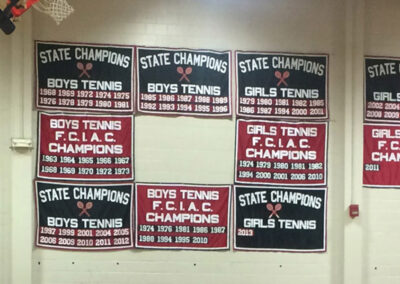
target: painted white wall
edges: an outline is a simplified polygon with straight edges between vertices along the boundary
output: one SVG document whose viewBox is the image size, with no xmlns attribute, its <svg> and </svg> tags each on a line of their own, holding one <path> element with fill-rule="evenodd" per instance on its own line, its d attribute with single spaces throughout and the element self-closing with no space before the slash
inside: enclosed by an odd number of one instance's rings
<svg viewBox="0 0 400 284">
<path fill-rule="evenodd" d="M 363 264 L 363 269 L 365 272 L 365 283 L 369 284 L 378 283 L 388 283 L 393 284 L 400 283 L 400 247 L 399 243 L 400 237 L 400 191 L 393 189 L 377 189 L 365 188 L 363 191 L 363 209 L 364 214 L 363 231 L 365 260 Z M 365 27 L 365 55 L 376 55 L 400 57 L 400 32 L 397 28 L 400 24 L 400 20 L 399 16 L 400 8 L 399 2 L 394 0 L 376 1 L 366 0 Z"/>
<path fill-rule="evenodd" d="M 330 55 L 329 82 L 343 82 L 344 27 L 341 1 L 316 0 L 296 1 L 287 0 L 271 1 L 207 0 L 203 1 L 121 0 L 117 2 L 102 1 L 76 1 L 69 1 L 76 9 L 75 14 L 57 28 L 46 16 L 34 14 L 34 38 L 42 40 L 131 44 L 153 46 L 245 50 L 326 53 Z M 33 283 L 78 283 L 85 281 L 92 283 L 110 283 L 119 281 L 125 283 L 265 283 L 292 283 L 299 280 L 303 283 L 341 283 L 341 273 L 343 222 L 343 169 L 332 165 L 343 163 L 343 136 L 341 132 L 344 123 L 343 110 L 343 85 L 339 83 L 330 83 L 329 91 L 331 112 L 329 161 L 328 252 L 323 254 L 296 254 L 240 252 L 211 252 L 140 250 L 100 253 L 63 252 L 37 249 L 33 253 Z M 136 180 L 143 182 L 233 183 L 235 128 L 234 119 L 211 119 L 183 117 L 162 117 L 138 115 L 135 121 Z"/>
<path fill-rule="evenodd" d="M 9 148 L 11 144 L 11 138 L 32 138 L 32 122 L 33 64 L 32 57 L 33 53 L 32 38 L 32 15 L 27 15 L 25 23 L 18 26 L 18 30 L 10 36 L 0 35 L 0 96 L 1 100 L 0 109 L 0 204 L 0 283 L 31 283 L 31 270 L 33 239 L 33 191 L 32 187 L 33 171 L 33 152 L 28 150 L 18 151 L 13 151 Z"/>
<path fill-rule="evenodd" d="M 0 283 L 70 284 L 81 283 L 329 283 L 399 283 L 400 248 L 396 242 L 399 238 L 400 231 L 396 217 L 400 216 L 399 192 L 394 190 L 361 189 L 362 137 L 362 84 L 362 58 L 364 48 L 366 54 L 400 56 L 400 31 L 396 30 L 400 5 L 397 0 L 251 0 L 247 1 L 231 0 L 139 0 L 97 1 L 68 0 L 77 11 L 58 27 L 49 17 L 37 12 L 25 15 L 12 37 L 0 36 L 0 130 Z M 36 112 L 32 111 L 33 91 L 33 39 L 60 41 L 146 45 L 151 46 L 321 53 L 329 53 L 329 106 L 330 110 L 328 172 L 328 252 L 320 254 L 301 254 L 256 252 L 218 252 L 135 250 L 112 252 L 70 252 L 33 248 L 33 229 L 34 225 L 32 183 L 35 158 L 32 152 L 12 152 L 9 147 L 11 137 L 24 136 L 36 139 Z M 144 182 L 233 183 L 235 119 L 213 119 L 182 117 L 162 117 L 138 115 L 135 120 L 136 181 Z M 348 219 L 346 208 L 351 201 L 361 203 L 361 218 L 354 220 Z"/>
<path fill-rule="evenodd" d="M 10 249 L 9 251 L 10 237 L 9 226 L 11 223 L 11 216 L 10 207 L 11 196 L 10 185 L 11 183 L 9 166 L 11 158 L 8 148 L 10 144 L 11 126 L 9 123 L 10 119 L 10 112 L 11 98 L 10 94 L 11 88 L 10 84 L 5 83 L 11 81 L 11 72 L 10 68 L 11 62 L 11 42 L 9 38 L 1 35 L 0 40 L 0 45 L 2 52 L 0 52 L 0 83 L 0 101 L 2 102 L 0 105 L 0 127 L 1 131 L 0 140 L 0 149 L 1 153 L 0 166 L 0 283 L 10 283 L 10 263 L 5 260 L 10 259 Z"/>
</svg>

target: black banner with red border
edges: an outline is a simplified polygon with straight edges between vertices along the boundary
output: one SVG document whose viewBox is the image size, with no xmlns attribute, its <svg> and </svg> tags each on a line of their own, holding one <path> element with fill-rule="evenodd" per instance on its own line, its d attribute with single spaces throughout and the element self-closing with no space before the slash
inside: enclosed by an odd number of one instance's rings
<svg viewBox="0 0 400 284">
<path fill-rule="evenodd" d="M 134 176 L 133 173 L 133 116 L 129 115 L 89 115 L 67 114 L 54 114 L 39 112 L 38 122 L 37 177 L 41 178 L 57 180 L 90 180 L 97 181 L 120 180 L 132 180 Z"/>
<path fill-rule="evenodd" d="M 253 52 L 236 51 L 236 80 L 237 84 L 236 93 L 236 113 L 240 116 L 264 118 L 283 118 L 308 119 L 324 119 L 328 118 L 328 97 L 327 93 L 328 55 L 278 53 Z"/>
<path fill-rule="evenodd" d="M 136 239 L 135 246 L 139 248 L 189 249 L 211 250 L 224 249 L 229 249 L 229 230 L 231 186 L 194 185 L 172 184 L 146 184 L 136 183 L 135 195 L 136 197 L 135 215 L 136 225 Z"/>
<path fill-rule="evenodd" d="M 49 109 L 78 111 L 127 112 L 133 112 L 134 108 L 133 92 L 133 70 L 134 46 L 121 46 L 89 44 L 45 42 L 36 41 L 36 108 L 41 109 Z"/>
<path fill-rule="evenodd" d="M 363 185 L 371 187 L 400 187 L 400 125 L 370 124 L 364 124 L 364 151 L 363 174 Z"/>
<path fill-rule="evenodd" d="M 153 114 L 167 114 L 201 116 L 231 116 L 231 51 L 222 51 L 181 49 L 137 47 L 136 51 L 137 57 L 137 108 L 139 112 Z"/>
<path fill-rule="evenodd" d="M 364 117 L 365 121 L 385 121 L 395 123 L 400 123 L 400 88 L 399 84 L 400 68 L 400 58 L 380 57 L 365 57 L 365 95 L 364 99 L 365 103 Z"/>
<path fill-rule="evenodd" d="M 311 189 L 289 188 L 275 187 L 235 186 L 234 191 L 234 249 L 240 250 L 298 252 L 326 252 L 326 188 Z"/>
<path fill-rule="evenodd" d="M 316 122 L 312 123 L 308 122 L 285 122 L 254 120 L 248 120 L 238 119 L 236 129 L 236 150 L 235 173 L 235 182 L 241 183 L 256 184 L 311 186 L 321 186 L 326 185 L 327 179 L 326 175 L 327 143 L 327 128 L 328 124 L 325 122 Z"/>
<path fill-rule="evenodd" d="M 35 185 L 36 212 L 37 220 L 36 245 L 40 247 L 73 250 L 102 250 L 125 249 L 133 247 L 133 237 L 132 228 L 133 184 L 129 183 L 109 184 L 88 184 L 49 182 L 36 180 Z"/>
</svg>

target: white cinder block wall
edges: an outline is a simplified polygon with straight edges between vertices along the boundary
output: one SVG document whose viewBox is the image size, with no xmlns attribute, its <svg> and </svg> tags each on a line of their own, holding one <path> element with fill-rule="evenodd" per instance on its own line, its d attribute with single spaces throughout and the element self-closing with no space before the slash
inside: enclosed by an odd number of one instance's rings
<svg viewBox="0 0 400 284">
<path fill-rule="evenodd" d="M 1 126 L 0 145 L 0 284 L 155 283 L 343 283 L 400 283 L 400 237 L 400 191 L 389 189 L 361 189 L 362 149 L 362 58 L 364 54 L 375 55 L 400 56 L 399 2 L 395 0 L 248 0 L 121 0 L 115 1 L 95 0 L 68 0 L 77 11 L 58 27 L 45 15 L 32 11 L 25 15 L 12 36 L 0 35 L 0 122 Z M 36 111 L 32 109 L 33 95 L 33 43 L 34 39 L 41 40 L 142 45 L 154 46 L 266 51 L 280 51 L 329 54 L 329 106 L 330 110 L 328 172 L 328 247 L 326 253 L 316 254 L 225 251 L 221 252 L 134 250 L 111 252 L 73 252 L 38 249 L 33 246 L 34 225 L 32 183 L 35 159 L 34 152 L 16 152 L 9 149 L 11 137 L 28 137 L 36 141 Z M 137 115 L 135 121 L 136 181 L 145 182 L 233 183 L 235 119 L 212 119 L 181 117 L 161 117 Z M 361 217 L 355 220 L 348 218 L 346 208 L 352 202 L 361 204 Z"/>
<path fill-rule="evenodd" d="M 400 283 L 400 247 L 399 243 L 400 237 L 400 191 L 392 189 L 365 189 L 362 198 L 364 215 L 363 230 L 364 245 L 363 246 L 364 258 L 363 269 L 365 272 L 365 283 Z M 376 55 L 400 57 L 400 32 L 397 28 L 400 24 L 400 18 L 398 17 L 400 10 L 400 2 L 392 0 L 380 2 L 370 0 L 365 11 L 365 54 L 370 55 Z"/>
<path fill-rule="evenodd" d="M 0 283 L 10 283 L 10 268 L 11 268 L 9 260 L 11 251 L 8 247 L 11 241 L 10 237 L 11 211 L 10 203 L 11 199 L 11 181 L 8 175 L 10 174 L 9 166 L 11 159 L 11 154 L 8 148 L 10 144 L 11 129 L 12 125 L 9 123 L 10 119 L 10 113 L 9 109 L 11 104 L 11 98 L 10 94 L 11 90 L 11 85 L 8 83 L 11 79 L 11 72 L 10 68 L 11 62 L 10 54 L 11 50 L 11 42 L 8 37 L 2 36 L 0 39 L 0 45 L 2 52 L 0 52 L 0 60 L 1 64 L 0 71 L 0 96 L 1 100 L 0 109 L 0 125 L 1 130 L 0 141 L 1 148 L 0 171 Z"/>
</svg>

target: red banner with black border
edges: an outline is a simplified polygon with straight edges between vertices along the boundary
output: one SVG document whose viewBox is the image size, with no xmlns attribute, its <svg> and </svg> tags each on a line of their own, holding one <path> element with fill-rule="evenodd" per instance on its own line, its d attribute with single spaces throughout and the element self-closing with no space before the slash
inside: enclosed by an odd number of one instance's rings
<svg viewBox="0 0 400 284">
<path fill-rule="evenodd" d="M 400 125 L 376 124 L 364 124 L 364 150 L 363 173 L 363 185 L 370 187 L 393 187 L 400 188 Z"/>
<path fill-rule="evenodd" d="M 238 119 L 236 129 L 236 150 L 235 173 L 235 182 L 239 183 L 302 186 L 317 186 L 326 185 L 327 181 L 327 142 L 328 126 L 327 122 L 285 122 L 258 120 L 248 120 Z"/>
<path fill-rule="evenodd" d="M 121 180 L 133 180 L 133 115 L 97 115 L 63 114 L 39 112 L 38 117 L 37 175 L 36 177 L 55 180 L 89 180 L 98 181 Z"/>
<path fill-rule="evenodd" d="M 229 249 L 230 209 L 231 186 L 223 185 L 155 184 L 136 183 L 135 195 L 136 197 L 135 215 L 136 225 L 135 231 L 136 235 L 136 241 L 135 246 L 139 248 L 184 249 L 209 250 Z"/>
</svg>

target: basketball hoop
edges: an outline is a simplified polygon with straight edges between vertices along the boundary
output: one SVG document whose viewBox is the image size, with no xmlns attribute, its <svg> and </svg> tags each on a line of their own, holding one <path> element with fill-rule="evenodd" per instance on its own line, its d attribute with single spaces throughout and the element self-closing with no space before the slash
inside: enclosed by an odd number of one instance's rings
<svg viewBox="0 0 400 284">
<path fill-rule="evenodd" d="M 14 18 L 13 12 L 14 8 L 15 9 L 18 4 L 19 0 L 8 0 L 7 3 L 6 7 L 2 11 L 0 8 L 0 28 L 4 33 L 8 35 L 12 33 L 15 29 L 15 26 L 12 20 L 13 16 Z"/>
<path fill-rule="evenodd" d="M 73 13 L 74 9 L 68 4 L 67 0 L 6 0 L 6 6 L 4 10 L 0 9 L 0 28 L 6 35 L 11 34 L 15 30 L 15 26 L 13 22 L 33 6 L 37 10 L 50 16 L 58 25 L 72 13 Z"/>
<path fill-rule="evenodd" d="M 58 25 L 71 14 L 74 10 L 72 6 L 70 6 L 66 0 L 41 0 L 33 5 L 34 8 L 40 12 L 44 13 L 50 16 L 57 24 Z"/>
</svg>

